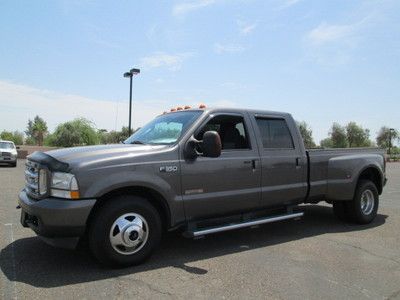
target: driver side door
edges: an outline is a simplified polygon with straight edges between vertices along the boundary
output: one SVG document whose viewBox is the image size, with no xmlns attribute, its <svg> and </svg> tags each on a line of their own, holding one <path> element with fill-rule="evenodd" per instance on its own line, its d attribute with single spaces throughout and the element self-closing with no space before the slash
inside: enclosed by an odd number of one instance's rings
<svg viewBox="0 0 400 300">
<path fill-rule="evenodd" d="M 197 129 L 195 137 L 200 140 L 205 131 L 216 130 L 221 135 L 222 149 L 221 156 L 217 158 L 211 158 L 200 156 L 192 160 L 181 159 L 182 195 L 187 219 L 192 220 L 244 212 L 258 207 L 261 200 L 261 172 L 259 155 L 253 132 L 247 115 L 236 114 L 214 114 Z"/>
</svg>

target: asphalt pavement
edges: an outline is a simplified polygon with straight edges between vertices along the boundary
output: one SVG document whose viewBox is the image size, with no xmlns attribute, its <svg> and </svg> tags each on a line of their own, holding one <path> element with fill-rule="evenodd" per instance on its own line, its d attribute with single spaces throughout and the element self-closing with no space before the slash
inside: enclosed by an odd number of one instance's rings
<svg viewBox="0 0 400 300">
<path fill-rule="evenodd" d="M 388 164 L 388 183 L 381 198 L 379 214 L 374 222 L 368 225 L 353 225 L 340 222 L 334 216 L 329 205 L 304 205 L 305 216 L 296 222 L 292 220 L 212 235 L 200 240 L 185 239 L 177 233 L 171 233 L 165 236 L 160 247 L 148 261 L 140 266 L 113 270 L 102 267 L 85 251 L 72 251 L 53 248 L 43 243 L 30 229 L 22 228 L 19 222 L 20 211 L 16 209 L 18 192 L 23 187 L 23 160 L 19 160 L 17 168 L 0 166 L 0 298 L 5 299 L 71 299 L 126 298 L 139 297 L 143 299 L 177 298 L 258 299 L 375 299 L 400 298 L 400 163 Z"/>
</svg>

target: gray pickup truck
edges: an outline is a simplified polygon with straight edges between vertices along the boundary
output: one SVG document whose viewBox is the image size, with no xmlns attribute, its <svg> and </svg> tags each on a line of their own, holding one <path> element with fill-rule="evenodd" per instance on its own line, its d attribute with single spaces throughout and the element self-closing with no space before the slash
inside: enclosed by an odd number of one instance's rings
<svg viewBox="0 0 400 300">
<path fill-rule="evenodd" d="M 150 255 L 159 242 L 163 232 L 180 229 L 185 237 L 196 237 L 218 232 L 283 220 L 302 217 L 303 213 L 299 204 L 325 201 L 333 205 L 333 212 L 342 220 L 363 224 L 371 222 L 377 214 L 379 197 L 386 182 L 384 152 L 378 149 L 334 149 L 306 150 L 295 122 L 290 114 L 276 112 L 240 109 L 186 109 L 162 114 L 136 132 L 122 144 L 80 147 L 33 153 L 27 158 L 25 174 L 26 185 L 19 195 L 22 225 L 30 228 L 51 245 L 74 248 L 80 240 L 85 240 L 95 257 L 104 264 L 126 266 L 140 263 Z"/>
</svg>

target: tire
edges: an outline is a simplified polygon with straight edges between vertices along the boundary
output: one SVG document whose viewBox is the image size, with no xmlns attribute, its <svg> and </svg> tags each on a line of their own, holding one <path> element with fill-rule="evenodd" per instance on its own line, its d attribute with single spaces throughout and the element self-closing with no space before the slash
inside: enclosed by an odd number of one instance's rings
<svg viewBox="0 0 400 300">
<path fill-rule="evenodd" d="M 356 191 L 354 197 L 352 201 L 346 203 L 346 213 L 350 221 L 355 223 L 362 224 L 368 224 L 372 222 L 376 217 L 379 205 L 379 194 L 376 185 L 372 181 L 368 180 L 360 180 L 357 186 Z"/>
<path fill-rule="evenodd" d="M 120 196 L 108 200 L 95 214 L 89 227 L 88 237 L 89 247 L 96 259 L 101 263 L 108 266 L 118 266 L 122 267 L 140 264 L 148 258 L 159 243 L 161 239 L 162 225 L 160 216 L 156 209 L 150 204 L 148 200 L 142 197 L 130 195 Z M 134 245 L 131 243 L 139 243 Z"/>
<path fill-rule="evenodd" d="M 347 209 L 347 205 L 348 201 L 334 201 L 333 204 L 333 210 L 334 214 L 339 220 L 344 221 L 348 221 Z"/>
<path fill-rule="evenodd" d="M 10 165 L 13 167 L 17 167 L 17 162 L 13 163 Z"/>
</svg>

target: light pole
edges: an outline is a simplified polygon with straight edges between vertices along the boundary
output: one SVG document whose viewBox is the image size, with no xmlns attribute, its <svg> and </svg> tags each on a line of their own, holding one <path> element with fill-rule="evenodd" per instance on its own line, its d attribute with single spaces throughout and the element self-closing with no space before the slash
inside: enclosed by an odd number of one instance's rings
<svg viewBox="0 0 400 300">
<path fill-rule="evenodd" d="M 132 112 L 131 114 L 132 108 L 132 79 L 134 75 L 138 75 L 140 73 L 140 69 L 136 69 L 134 68 L 129 71 L 130 72 L 126 72 L 122 75 L 126 78 L 130 78 L 130 84 L 129 107 L 129 128 L 128 126 L 129 137 L 131 134 L 131 118 Z"/>
<path fill-rule="evenodd" d="M 395 130 L 394 128 L 390 128 L 389 131 L 389 155 L 391 154 L 392 142 L 392 134 Z"/>
</svg>

